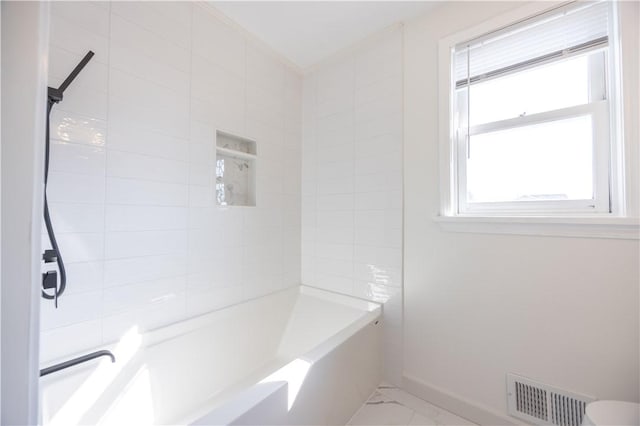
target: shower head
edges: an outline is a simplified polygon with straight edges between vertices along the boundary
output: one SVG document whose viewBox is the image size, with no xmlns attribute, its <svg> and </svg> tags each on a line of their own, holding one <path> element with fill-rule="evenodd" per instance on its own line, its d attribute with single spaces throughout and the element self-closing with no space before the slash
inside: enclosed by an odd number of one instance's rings
<svg viewBox="0 0 640 426">
<path fill-rule="evenodd" d="M 60 102 L 63 98 L 63 94 L 66 89 L 82 70 L 94 55 L 94 51 L 89 51 L 78 64 L 69 75 L 57 89 L 49 87 L 48 90 L 49 103 L 56 103 Z"/>
</svg>

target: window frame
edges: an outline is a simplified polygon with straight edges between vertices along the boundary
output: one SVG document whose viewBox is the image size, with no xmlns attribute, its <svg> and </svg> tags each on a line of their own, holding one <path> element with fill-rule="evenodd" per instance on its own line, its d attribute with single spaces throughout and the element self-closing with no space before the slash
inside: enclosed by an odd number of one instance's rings
<svg viewBox="0 0 640 426">
<path fill-rule="evenodd" d="M 439 144 L 440 210 L 434 220 L 448 231 L 547 235 L 586 236 L 610 238 L 627 238 L 638 239 L 638 218 L 626 216 L 628 201 L 625 196 L 625 187 L 629 186 L 625 172 L 621 97 L 620 40 L 617 5 L 612 3 L 612 28 L 607 55 L 611 57 L 606 62 L 608 107 L 605 112 L 600 110 L 604 104 L 596 102 L 567 109 L 592 113 L 607 119 L 596 120 L 609 126 L 606 137 L 611 141 L 606 153 L 597 153 L 601 163 L 597 166 L 600 171 L 606 158 L 608 193 L 607 208 L 592 209 L 580 211 L 559 209 L 514 211 L 507 209 L 499 211 L 478 209 L 474 212 L 460 213 L 457 189 L 459 185 L 458 173 L 459 169 L 457 152 L 459 141 L 455 139 L 454 106 L 454 78 L 452 66 L 454 58 L 454 48 L 461 43 L 504 28 L 565 5 L 566 1 L 549 3 L 530 3 L 440 40 L 439 45 L 439 77 L 438 98 L 440 114 L 439 119 Z M 525 118 L 533 120 L 546 118 L 532 114 Z M 593 191 L 602 191 L 602 184 L 597 184 Z M 598 126 L 598 138 L 603 126 Z M 601 150 L 603 144 L 596 144 Z"/>
</svg>

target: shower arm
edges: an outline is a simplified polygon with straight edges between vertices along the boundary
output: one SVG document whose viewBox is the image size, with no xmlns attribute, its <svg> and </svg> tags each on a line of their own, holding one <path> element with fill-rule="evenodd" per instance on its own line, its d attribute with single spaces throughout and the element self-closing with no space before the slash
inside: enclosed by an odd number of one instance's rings
<svg viewBox="0 0 640 426">
<path fill-rule="evenodd" d="M 56 90 L 56 88 L 48 87 L 48 94 L 49 102 L 54 104 L 62 101 L 64 92 L 91 59 L 94 55 L 94 51 L 89 51 L 72 71 L 68 76 Z"/>
<path fill-rule="evenodd" d="M 45 250 L 42 257 L 45 264 L 56 262 L 59 271 L 48 271 L 42 274 L 42 285 L 41 293 L 42 297 L 49 300 L 53 299 L 55 307 L 58 308 L 58 297 L 65 291 L 66 285 L 66 272 L 63 260 L 57 242 L 51 221 L 47 197 L 47 192 L 50 152 L 50 114 L 54 105 L 62 101 L 64 92 L 95 54 L 90 50 L 72 71 L 69 75 L 58 88 L 48 87 L 46 128 L 45 151 L 44 178 L 44 203 L 43 216 L 47 232 L 52 249 Z M 48 294 L 46 290 L 53 290 L 53 294 Z"/>
</svg>

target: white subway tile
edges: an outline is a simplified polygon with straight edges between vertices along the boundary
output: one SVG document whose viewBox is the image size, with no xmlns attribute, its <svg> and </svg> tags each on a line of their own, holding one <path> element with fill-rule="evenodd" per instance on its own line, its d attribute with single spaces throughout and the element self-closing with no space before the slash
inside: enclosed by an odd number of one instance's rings
<svg viewBox="0 0 640 426">
<path fill-rule="evenodd" d="M 209 252 L 215 249 L 217 244 L 212 231 L 205 231 L 198 229 L 192 229 L 188 231 L 188 253 L 190 258 L 194 256 L 198 256 L 199 254 Z"/>
<path fill-rule="evenodd" d="M 181 19 L 179 14 L 175 19 L 172 15 L 173 10 L 168 10 L 164 2 L 153 3 L 135 2 L 111 2 L 111 12 L 151 32 L 157 36 L 161 37 L 170 43 L 175 44 L 185 49 L 189 49 L 191 44 L 189 22 Z M 185 3 L 184 7 L 188 7 L 192 4 Z M 174 5 L 171 9 L 175 9 Z"/>
<path fill-rule="evenodd" d="M 357 225 L 355 229 L 355 245 L 372 246 L 395 248 L 402 248 L 402 230 L 397 228 L 396 229 L 382 228 L 371 228 Z"/>
<path fill-rule="evenodd" d="M 318 211 L 317 218 L 317 226 L 320 228 L 354 227 L 354 215 L 353 211 L 347 210 L 324 210 Z"/>
<path fill-rule="evenodd" d="M 335 149 L 341 149 L 346 152 L 353 149 L 355 131 L 352 125 L 347 127 L 339 128 L 328 127 L 318 128 L 316 132 L 317 144 L 317 150 L 320 151 L 320 147 L 329 146 L 341 146 Z"/>
<path fill-rule="evenodd" d="M 319 272 L 316 275 L 316 280 L 315 285 L 320 288 L 328 290 L 345 294 L 352 294 L 353 288 L 353 279 L 351 278 L 330 275 Z"/>
<path fill-rule="evenodd" d="M 129 126 L 124 123 L 120 126 L 110 121 L 109 128 L 109 148 L 115 150 L 141 154 L 146 154 L 173 160 L 178 161 L 187 161 L 189 145 L 187 140 L 173 137 L 172 136 L 150 130 L 141 129 L 134 126 Z"/>
<path fill-rule="evenodd" d="M 270 92 L 274 96 L 278 96 L 281 102 L 284 96 L 285 72 L 284 67 L 281 62 L 267 52 L 261 47 L 257 47 L 249 42 L 246 46 L 246 65 L 247 73 L 246 78 L 248 86 L 256 87 L 264 91 Z"/>
<path fill-rule="evenodd" d="M 215 190 L 212 185 L 206 186 L 193 185 L 189 185 L 189 207 L 204 208 L 209 207 L 213 207 L 215 204 Z"/>
<path fill-rule="evenodd" d="M 394 171 L 401 171 L 402 167 L 401 150 L 396 150 L 390 151 L 387 149 L 388 152 L 384 155 L 362 156 L 363 157 L 356 155 L 355 164 L 355 175 L 364 175 Z"/>
<path fill-rule="evenodd" d="M 49 207 L 52 223 L 56 233 L 73 233 L 102 232 L 104 228 L 104 204 L 57 203 L 51 202 Z"/>
<path fill-rule="evenodd" d="M 355 92 L 355 103 L 356 107 L 375 101 L 383 99 L 392 104 L 397 106 L 398 109 L 402 108 L 402 80 L 399 78 L 387 78 L 375 81 L 369 84 L 358 87 Z"/>
<path fill-rule="evenodd" d="M 144 306 L 140 308 L 129 311 L 123 311 L 114 315 L 107 316 L 103 318 L 103 343 L 117 342 L 127 333 L 134 329 L 141 333 L 147 331 L 152 330 L 176 322 L 185 318 L 186 314 L 186 303 L 185 292 L 180 293 L 175 293 L 175 297 L 160 300 L 150 306 Z"/>
<path fill-rule="evenodd" d="M 102 147 L 58 141 L 53 140 L 51 146 L 50 164 L 49 166 L 51 171 L 56 171 L 83 174 L 101 175 L 104 176 L 105 172 L 105 160 L 106 158 L 105 151 Z"/>
<path fill-rule="evenodd" d="M 58 172 L 50 172 L 47 193 L 48 201 L 54 203 L 77 203 L 100 204 L 105 202 L 105 177 L 94 175 L 82 175 L 74 173 Z"/>
<path fill-rule="evenodd" d="M 325 179 L 338 179 L 344 177 L 349 177 L 354 175 L 354 164 L 353 160 L 342 160 L 338 158 L 337 161 L 325 162 L 318 164 L 318 179 L 324 180 Z"/>
<path fill-rule="evenodd" d="M 193 54 L 192 59 L 191 86 L 191 96 L 205 100 L 219 99 L 225 102 L 232 100 L 239 101 L 244 101 L 246 92 L 246 82 L 243 76 L 235 74 L 219 64 L 199 55 Z"/>
<path fill-rule="evenodd" d="M 108 231 L 135 231 L 158 230 L 173 230 L 186 229 L 188 216 L 186 207 L 163 206 L 144 206 L 108 205 L 106 208 L 105 229 Z"/>
<path fill-rule="evenodd" d="M 233 286 L 232 287 L 210 288 L 191 288 L 187 294 L 187 311 L 188 315 L 193 316 L 204 314 L 221 308 L 235 304 L 243 300 L 242 286 Z"/>
<path fill-rule="evenodd" d="M 109 177 L 107 180 L 106 199 L 108 204 L 146 205 L 169 206 L 187 206 L 188 189 L 187 185 L 179 184 Z"/>
<path fill-rule="evenodd" d="M 317 72 L 316 76 L 317 80 L 316 93 L 318 104 L 328 99 L 349 96 L 353 96 L 354 90 L 354 81 L 355 65 L 352 55 L 340 61 L 329 65 Z"/>
<path fill-rule="evenodd" d="M 100 308 L 102 296 L 102 291 L 92 291 L 74 294 L 63 294 L 58 301 L 58 308 L 56 309 L 53 300 L 42 300 L 40 310 L 40 329 L 45 331 L 67 326 L 76 323 L 98 319 L 100 315 Z"/>
<path fill-rule="evenodd" d="M 105 143 L 107 131 L 107 123 L 103 120 L 83 116 L 70 112 L 54 108 L 51 113 L 50 124 L 50 136 L 52 140 L 56 140 L 84 144 L 99 147 L 103 147 Z"/>
<path fill-rule="evenodd" d="M 402 114 L 398 113 L 387 117 L 383 120 L 356 121 L 355 126 L 355 137 L 356 141 L 364 140 L 378 136 L 387 134 L 391 134 L 397 137 L 402 133 Z"/>
<path fill-rule="evenodd" d="M 354 100 L 353 96 L 341 96 L 326 99 L 316 106 L 318 122 L 322 123 L 331 116 L 334 121 L 338 117 L 350 118 L 353 119 L 354 104 Z"/>
<path fill-rule="evenodd" d="M 152 109 L 161 106 L 169 107 L 172 111 L 182 114 L 188 112 L 189 106 L 189 92 L 185 91 L 177 92 L 164 86 L 155 83 L 146 78 L 139 78 L 132 74 L 111 67 L 109 75 L 109 96 Z"/>
<path fill-rule="evenodd" d="M 104 292 L 103 314 L 107 316 L 124 311 L 130 311 L 134 309 L 151 307 L 157 304 L 163 304 L 179 297 L 183 297 L 186 286 L 186 277 L 173 277 L 160 279 L 138 283 L 106 288 Z"/>
<path fill-rule="evenodd" d="M 212 186 L 215 181 L 215 168 L 208 164 L 189 164 L 189 185 Z"/>
<path fill-rule="evenodd" d="M 171 183 L 183 184 L 187 184 L 188 176 L 188 163 L 182 161 L 178 161 L 152 156 L 119 151 L 109 150 L 108 154 L 107 171 L 107 176 L 134 179 L 145 179 Z"/>
<path fill-rule="evenodd" d="M 68 25 L 73 28 L 80 28 L 107 37 L 109 36 L 109 9 L 98 5 L 94 2 L 73 2 L 61 1 L 61 2 L 51 2 L 51 20 L 55 21 L 61 18 Z M 105 2 L 102 6 L 109 5 Z"/>
<path fill-rule="evenodd" d="M 50 45 L 58 47 L 69 51 L 78 55 L 85 56 L 91 49 L 95 54 L 91 61 L 100 62 L 106 64 L 108 63 L 108 52 L 109 40 L 106 36 L 101 35 L 94 31 L 79 27 L 72 22 L 62 17 L 55 17 L 51 19 L 50 28 Z"/>
<path fill-rule="evenodd" d="M 189 72 L 190 62 L 189 50 L 171 42 L 115 14 L 111 14 L 111 40 L 119 44 L 125 44 L 133 49 L 158 61 L 161 61 L 183 72 Z"/>
<path fill-rule="evenodd" d="M 249 86 L 247 90 L 246 95 L 246 119 L 250 122 L 256 120 L 272 124 L 278 123 L 278 125 L 284 126 L 284 105 L 282 95 L 277 96 L 268 91 L 258 88 Z"/>
<path fill-rule="evenodd" d="M 109 260 L 105 261 L 104 282 L 105 287 L 123 285 L 138 282 L 185 275 L 187 271 L 187 260 L 185 255 L 176 254 L 168 255 L 150 256 L 129 258 Z"/>
<path fill-rule="evenodd" d="M 42 330 L 40 336 L 40 364 L 46 366 L 56 360 L 64 358 L 66 359 L 72 354 L 79 354 L 100 346 L 102 342 L 102 323 L 101 319 L 97 319 L 88 321 L 78 322 L 65 326 L 47 330 Z M 51 303 L 48 301 L 42 301 L 43 304 Z"/>
<path fill-rule="evenodd" d="M 103 283 L 104 267 L 104 263 L 101 259 L 97 261 L 92 261 L 75 263 L 65 262 L 66 274 L 67 280 L 65 294 L 72 294 L 98 290 L 102 289 Z"/>
<path fill-rule="evenodd" d="M 354 279 L 361 281 L 365 281 L 372 284 L 394 287 L 400 287 L 402 283 L 402 269 L 398 267 L 377 266 L 370 263 L 354 263 Z"/>
<path fill-rule="evenodd" d="M 345 178 L 333 179 L 319 180 L 317 187 L 317 191 L 319 195 L 336 194 L 345 194 L 354 192 L 354 177 L 343 177 Z"/>
<path fill-rule="evenodd" d="M 367 192 L 390 191 L 398 191 L 402 189 L 402 172 L 398 170 L 395 171 L 365 175 L 359 175 L 355 176 L 354 186 L 355 192 Z"/>
<path fill-rule="evenodd" d="M 183 93 L 188 94 L 190 85 L 190 76 L 187 72 L 181 71 L 165 61 L 164 58 L 155 58 L 142 54 L 134 48 L 131 48 L 127 43 L 123 43 L 112 41 L 110 45 L 110 55 L 109 59 L 111 68 L 121 70 L 154 83 L 172 90 L 176 93 Z"/>
<path fill-rule="evenodd" d="M 330 275 L 334 275 L 346 278 L 353 278 L 353 272 L 354 266 L 352 262 L 340 259 L 334 259 L 324 258 L 318 257 L 316 264 L 316 269 L 317 273 Z"/>
<path fill-rule="evenodd" d="M 352 244 L 354 236 L 354 229 L 351 227 L 331 227 L 327 228 L 317 227 L 317 243 L 336 244 L 344 245 L 347 244 Z"/>
<path fill-rule="evenodd" d="M 315 245 L 315 253 L 317 257 L 322 258 L 341 259 L 346 260 L 351 262 L 353 259 L 353 252 L 354 248 L 351 242 L 347 244 L 335 244 L 319 243 Z"/>
<path fill-rule="evenodd" d="M 384 191 L 360 193 L 355 193 L 355 208 L 359 210 L 395 209 L 402 209 L 402 190 L 393 190 L 391 191 Z"/>
<path fill-rule="evenodd" d="M 108 232 L 105 237 L 105 259 L 116 259 L 140 256 L 153 256 L 169 254 L 182 254 L 186 253 L 187 247 L 187 233 L 184 231 L 137 231 L 133 232 Z"/>
<path fill-rule="evenodd" d="M 370 101 L 359 105 L 355 110 L 354 116 L 356 123 L 368 123 L 372 121 L 386 120 L 386 117 L 402 114 L 402 103 L 397 102 L 393 102 L 393 100 L 383 98 Z"/>
<path fill-rule="evenodd" d="M 312 256 L 302 256 L 301 265 L 301 283 L 305 285 L 317 286 L 317 281 L 315 271 L 315 264 L 316 258 Z"/>
<path fill-rule="evenodd" d="M 356 245 L 354 251 L 354 261 L 358 263 L 364 263 L 373 265 L 373 266 L 382 268 L 387 267 L 395 267 L 400 268 L 402 265 L 402 252 L 401 248 L 392 248 L 382 247 L 364 246 Z"/>
<path fill-rule="evenodd" d="M 235 75 L 245 77 L 245 41 L 242 35 L 208 13 L 204 12 L 200 9 L 194 8 L 192 34 L 193 32 L 192 45 L 193 52 L 210 60 L 224 67 Z"/>
<path fill-rule="evenodd" d="M 244 135 L 245 123 L 245 105 L 243 101 L 235 98 L 223 100 L 218 97 L 206 99 L 207 100 L 191 97 L 191 119 L 214 126 L 219 129 L 234 134 Z"/>
<path fill-rule="evenodd" d="M 401 299 L 401 289 L 373 282 L 354 280 L 354 291 L 352 295 L 385 304 L 385 321 L 388 317 L 389 322 L 395 322 L 402 317 L 401 309 L 396 310 L 394 300 L 397 299 Z M 394 309 L 393 313 L 389 310 Z"/>
<path fill-rule="evenodd" d="M 109 96 L 109 121 L 118 127 L 127 126 L 135 126 L 141 129 L 149 131 L 157 131 L 176 138 L 187 138 L 189 130 L 189 115 L 188 108 L 180 109 L 174 109 L 168 104 L 163 103 L 153 106 L 137 104 L 127 97 L 121 98 Z"/>
<path fill-rule="evenodd" d="M 318 174 L 320 169 L 324 164 L 332 162 L 341 161 L 345 162 L 350 161 L 353 168 L 354 151 L 352 145 L 348 143 L 346 144 L 319 144 L 317 154 Z"/>
<path fill-rule="evenodd" d="M 402 227 L 402 211 L 399 207 L 398 209 L 370 210 L 356 210 L 354 216 L 355 216 L 354 220 L 357 227 L 373 229 L 397 230 L 399 234 Z"/>
<path fill-rule="evenodd" d="M 104 235 L 101 233 L 64 233 L 57 236 L 57 241 L 65 262 L 76 262 L 97 261 L 102 259 L 104 254 Z"/>
</svg>

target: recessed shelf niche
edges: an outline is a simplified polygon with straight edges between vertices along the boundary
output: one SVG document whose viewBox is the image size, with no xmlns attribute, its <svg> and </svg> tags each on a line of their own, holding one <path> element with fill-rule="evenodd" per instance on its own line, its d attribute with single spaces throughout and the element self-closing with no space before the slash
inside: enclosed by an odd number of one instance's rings
<svg viewBox="0 0 640 426">
<path fill-rule="evenodd" d="M 224 132 L 216 131 L 216 180 L 215 184 L 217 205 L 221 207 L 234 206 L 256 206 L 255 169 L 257 156 L 256 143 L 257 142 Z"/>
</svg>

